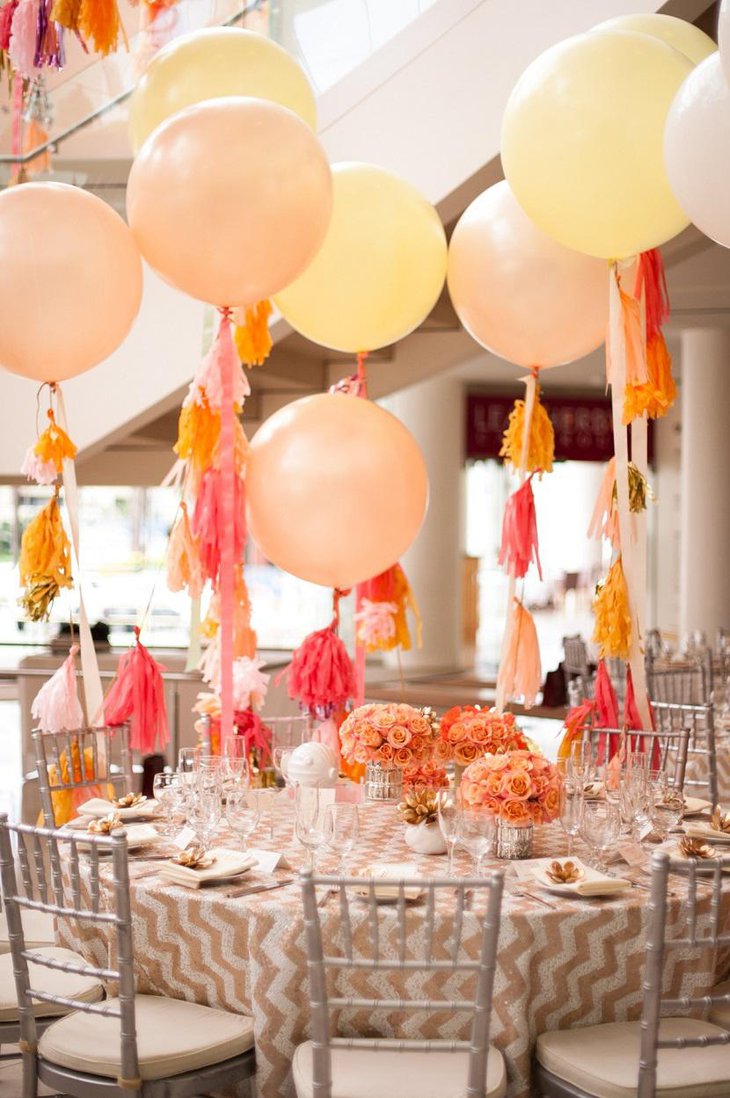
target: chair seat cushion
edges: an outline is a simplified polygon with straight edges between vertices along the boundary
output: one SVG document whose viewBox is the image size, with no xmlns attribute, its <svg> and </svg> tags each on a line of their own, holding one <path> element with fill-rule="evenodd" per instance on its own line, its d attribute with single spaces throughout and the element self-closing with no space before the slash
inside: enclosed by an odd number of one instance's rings
<svg viewBox="0 0 730 1098">
<path fill-rule="evenodd" d="M 710 1009 L 709 1019 L 712 1023 L 726 1030 L 730 1030 L 730 1001 L 724 1004 L 717 1004 Z M 730 994 L 730 979 L 713 987 L 712 994 L 715 995 Z"/>
<path fill-rule="evenodd" d="M 336 1047 L 331 1050 L 332 1098 L 371 1098 L 375 1095 L 383 1095 L 389 1098 L 434 1098 L 464 1098 L 467 1089 L 468 1053 L 460 1051 L 403 1051 L 388 1048 L 354 1049 Z M 312 1042 L 305 1042 L 295 1049 L 292 1068 L 297 1098 L 313 1098 Z M 487 1098 L 502 1098 L 506 1094 L 507 1080 L 504 1059 L 498 1049 L 490 1048 L 487 1066 Z"/>
<path fill-rule="evenodd" d="M 140 1077 L 144 1080 L 164 1078 L 203 1068 L 243 1054 L 253 1047 L 253 1023 L 251 1018 L 184 1001 L 155 996 L 137 995 L 135 999 L 136 1024 Z M 51 1025 L 40 1038 L 39 1051 L 41 1058 L 54 1064 L 85 1073 L 116 1078 L 121 1072 L 120 1018 L 76 1012 Z M 110 999 L 108 1005 L 119 1008 L 119 999 Z"/>
<path fill-rule="evenodd" d="M 21 912 L 26 948 L 31 949 L 37 949 L 55 944 L 55 934 L 54 917 L 45 912 L 29 909 L 22 909 Z M 10 949 L 9 939 L 6 916 L 4 910 L 0 915 L 0 955 L 9 953 Z"/>
<path fill-rule="evenodd" d="M 47 968 L 41 965 L 29 963 L 29 978 L 31 987 L 51 994 L 93 1002 L 103 999 L 103 986 L 96 977 L 75 974 Z M 19 1017 L 11 954 L 2 954 L 0 958 L 0 1022 L 17 1021 Z M 57 947 L 45 947 L 36 951 L 59 961 L 85 964 L 84 959 L 70 950 Z M 48 1017 L 66 1014 L 69 1008 L 59 1004 L 34 1001 L 34 1014 L 38 1017 Z"/>
<path fill-rule="evenodd" d="M 536 1058 L 549 1072 L 598 1098 L 635 1098 L 638 1084 L 640 1046 L 640 1022 L 603 1024 L 545 1033 L 537 1037 Z M 716 1045 L 699 1048 L 659 1050 L 656 1094 L 666 1098 L 726 1098 L 730 1091 L 730 1045 Z M 665 1018 L 660 1025 L 661 1038 L 696 1037 L 703 1034 L 722 1034 L 721 1028 L 700 1020 L 685 1018 Z"/>
</svg>

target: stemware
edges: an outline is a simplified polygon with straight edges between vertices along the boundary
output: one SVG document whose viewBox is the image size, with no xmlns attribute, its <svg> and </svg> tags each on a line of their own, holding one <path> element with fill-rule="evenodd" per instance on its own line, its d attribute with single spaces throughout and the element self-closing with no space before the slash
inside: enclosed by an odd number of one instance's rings
<svg viewBox="0 0 730 1098">
<path fill-rule="evenodd" d="M 591 779 L 593 771 L 593 753 L 592 746 L 587 740 L 573 744 L 569 758 L 569 776 L 581 789 Z"/>
<path fill-rule="evenodd" d="M 188 821 L 204 850 L 208 849 L 222 818 L 223 810 L 220 787 L 206 787 L 204 783 L 197 782 L 189 787 L 187 795 L 187 813 Z"/>
<path fill-rule="evenodd" d="M 582 808 L 580 834 L 590 849 L 592 858 L 592 864 L 601 871 L 605 871 L 606 867 L 605 857 L 608 852 L 615 844 L 619 837 L 621 824 L 620 814 L 617 807 L 607 802 L 595 802 L 585 801 Z"/>
<path fill-rule="evenodd" d="M 441 832 L 446 843 L 448 852 L 447 871 L 447 876 L 453 876 L 455 848 L 459 840 L 458 819 L 459 806 L 456 792 L 449 790 L 441 790 L 436 794 L 438 821 Z"/>
<path fill-rule="evenodd" d="M 347 803 L 327 805 L 324 820 L 324 826 L 325 840 L 328 847 L 339 856 L 339 867 L 340 873 L 345 873 L 347 858 L 354 848 L 359 838 L 359 815 L 356 805 Z"/>
<path fill-rule="evenodd" d="M 480 877 L 482 873 L 483 860 L 493 847 L 495 831 L 495 824 L 493 814 L 487 810 L 480 807 L 469 807 L 462 805 L 457 814 L 457 831 L 458 839 L 471 855 L 475 877 Z"/>
<path fill-rule="evenodd" d="M 309 716 L 297 716 L 275 717 L 267 720 L 266 724 L 271 730 L 271 749 L 274 766 L 280 778 L 286 783 L 286 758 L 288 754 L 308 738 L 311 730 L 311 720 Z"/>
<path fill-rule="evenodd" d="M 243 851 L 247 849 L 248 839 L 260 822 L 261 812 L 259 797 L 255 791 L 250 791 L 240 786 L 229 791 L 227 795 L 225 812 L 227 824 L 231 829 L 241 840 Z"/>
<path fill-rule="evenodd" d="M 560 821 L 564 832 L 567 838 L 567 856 L 570 857 L 572 853 L 573 840 L 577 837 L 580 832 L 583 796 L 574 786 L 565 786 L 563 792 Z"/>
<path fill-rule="evenodd" d="M 306 787 L 297 784 L 295 795 L 295 835 L 298 841 L 306 848 L 308 855 L 308 868 L 314 872 L 316 867 L 317 855 L 326 842 L 324 819 L 318 786 Z"/>
<path fill-rule="evenodd" d="M 244 736 L 232 736 L 227 739 L 224 746 L 224 766 L 226 785 L 233 785 L 243 784 L 247 788 L 250 784 L 250 770 L 248 758 L 248 745 Z"/>
</svg>

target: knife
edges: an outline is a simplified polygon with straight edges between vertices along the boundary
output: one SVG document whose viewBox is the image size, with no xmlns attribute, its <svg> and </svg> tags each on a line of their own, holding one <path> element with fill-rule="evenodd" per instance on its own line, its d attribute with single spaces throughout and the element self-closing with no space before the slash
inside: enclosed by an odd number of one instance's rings
<svg viewBox="0 0 730 1098">
<path fill-rule="evenodd" d="M 231 890 L 224 894 L 228 898 L 246 896 L 259 892 L 276 889 L 291 884 L 295 878 L 290 878 L 282 880 L 254 885 Z"/>
</svg>

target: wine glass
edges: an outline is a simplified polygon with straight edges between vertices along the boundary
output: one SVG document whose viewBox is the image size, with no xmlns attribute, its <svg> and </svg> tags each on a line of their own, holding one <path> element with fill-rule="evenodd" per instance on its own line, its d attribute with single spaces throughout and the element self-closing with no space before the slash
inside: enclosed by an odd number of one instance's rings
<svg viewBox="0 0 730 1098">
<path fill-rule="evenodd" d="M 318 786 L 306 787 L 297 784 L 295 802 L 296 811 L 295 822 L 295 834 L 298 841 L 308 850 L 308 868 L 313 872 L 315 871 L 317 854 L 326 841 L 326 836 L 324 826 L 324 815 L 321 804 Z"/>
<path fill-rule="evenodd" d="M 491 851 L 494 839 L 495 825 L 493 814 L 486 809 L 476 806 L 462 806 L 457 815 L 457 831 L 458 839 L 472 857 L 474 875 L 478 877 L 482 876 L 482 867 L 485 856 Z"/>
<path fill-rule="evenodd" d="M 207 850 L 222 818 L 222 801 L 219 787 L 208 787 L 198 781 L 188 790 L 187 809 L 188 821 L 195 833 L 203 850 Z"/>
<path fill-rule="evenodd" d="M 596 802 L 584 801 L 581 817 L 580 834 L 590 849 L 593 863 L 598 870 L 605 872 L 606 867 L 605 856 L 619 838 L 621 823 L 620 815 L 617 807 L 607 802 Z"/>
<path fill-rule="evenodd" d="M 257 827 L 260 821 L 260 807 L 259 798 L 257 794 L 239 786 L 228 793 L 226 803 L 226 820 L 229 827 L 241 840 L 243 851 L 247 849 L 248 838 Z"/>
<path fill-rule="evenodd" d="M 227 780 L 234 785 L 243 783 L 247 788 L 250 784 L 250 772 L 248 756 L 248 745 L 244 736 L 233 735 L 227 739 L 224 746 L 224 767 Z"/>
<path fill-rule="evenodd" d="M 592 745 L 587 741 L 581 741 L 572 745 L 569 761 L 570 774 L 578 787 L 582 790 L 586 783 L 592 776 L 593 768 L 593 756 Z"/>
<path fill-rule="evenodd" d="M 162 830 L 162 835 L 171 836 L 174 832 L 174 827 L 172 817 L 175 785 L 180 781 L 179 775 L 172 772 L 164 770 L 155 774 L 153 780 L 153 797 L 160 805 L 164 812 L 165 820 Z"/>
<path fill-rule="evenodd" d="M 359 815 L 356 805 L 347 803 L 327 805 L 324 820 L 324 830 L 326 843 L 329 848 L 339 855 L 339 873 L 344 874 L 348 856 L 354 848 L 359 838 Z"/>
<path fill-rule="evenodd" d="M 573 840 L 577 837 L 580 832 L 583 798 L 581 793 L 573 786 L 564 789 L 562 800 L 560 822 L 567 839 L 567 856 L 570 857 L 572 853 Z"/>
<path fill-rule="evenodd" d="M 453 866 L 455 849 L 459 839 L 458 822 L 458 801 L 457 794 L 451 790 L 441 790 L 436 794 L 438 821 L 441 832 L 446 843 L 448 852 L 447 875 L 453 877 Z"/>
</svg>

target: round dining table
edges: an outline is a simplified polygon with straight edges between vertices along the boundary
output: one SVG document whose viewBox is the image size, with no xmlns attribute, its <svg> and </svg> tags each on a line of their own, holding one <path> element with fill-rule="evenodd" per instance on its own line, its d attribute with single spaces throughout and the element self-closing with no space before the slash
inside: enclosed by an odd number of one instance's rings
<svg viewBox="0 0 730 1098">
<path fill-rule="evenodd" d="M 310 1008 L 301 894 L 297 874 L 306 857 L 293 836 L 293 808 L 284 795 L 271 819 L 265 817 L 250 845 L 280 852 L 284 862 L 269 875 L 253 870 L 239 883 L 226 882 L 196 890 L 165 881 L 157 848 L 130 853 L 131 900 L 137 991 L 187 1000 L 253 1016 L 257 1063 L 256 1085 L 261 1098 L 292 1098 L 291 1060 L 296 1046 L 309 1037 Z M 549 893 L 511 862 L 487 860 L 487 867 L 506 869 L 490 1038 L 506 1057 L 510 1098 L 527 1098 L 535 1093 L 532 1088 L 532 1054 L 536 1038 L 542 1031 L 638 1018 L 640 1014 L 649 891 L 648 848 L 644 867 L 617 862 L 610 871 L 633 881 L 632 887 L 620 895 L 593 899 Z M 404 829 L 394 804 L 365 802 L 360 805 L 360 838 L 345 866 L 348 872 L 360 873 L 373 863 L 416 863 L 419 876 L 444 876 L 446 856 L 415 856 L 404 841 Z M 354 1010 L 339 1018 L 342 1033 L 391 1036 L 398 1025 L 407 1037 L 465 1038 L 460 1012 L 425 1018 L 417 1014 L 382 1016 Z M 717 980 L 725 978 L 730 962 L 726 954 L 714 958 L 674 950 L 666 976 L 667 995 L 704 995 Z M 104 924 L 82 925 L 64 918 L 57 928 L 58 943 L 81 952 L 95 964 L 114 966 L 114 945 Z M 566 840 L 559 823 L 535 828 L 534 857 L 560 857 L 566 854 Z M 326 945 L 338 939 L 339 907 L 336 896 L 323 894 L 319 910 Z M 471 973 L 438 973 L 439 992 L 451 1000 L 464 996 Z M 435 940 L 444 945 L 452 929 L 455 904 L 446 895 L 436 909 Z M 397 910 L 381 905 L 380 948 L 396 950 Z M 686 881 L 670 876 L 669 928 L 679 927 Z M 480 915 L 476 904 L 464 913 L 465 948 L 478 956 Z M 408 931 L 415 942 L 422 928 L 425 904 L 408 904 Z M 368 974 L 347 974 L 345 996 L 366 997 Z M 111 867 L 101 866 L 102 904 L 112 909 Z M 700 920 L 710 916 L 710 889 L 700 884 Z M 457 851 L 455 873 L 469 876 L 472 864 L 465 852 Z M 290 882 L 274 890 L 247 892 L 254 886 L 275 880 Z M 420 974 L 393 975 L 413 983 L 410 989 L 418 999 Z M 236 845 L 232 837 L 222 829 L 215 845 Z M 323 856 L 322 869 L 337 868 L 335 855 Z M 730 914 L 730 887 L 723 898 Z M 367 920 L 367 904 L 362 903 L 361 919 Z M 379 974 L 378 994 L 385 991 Z"/>
</svg>

